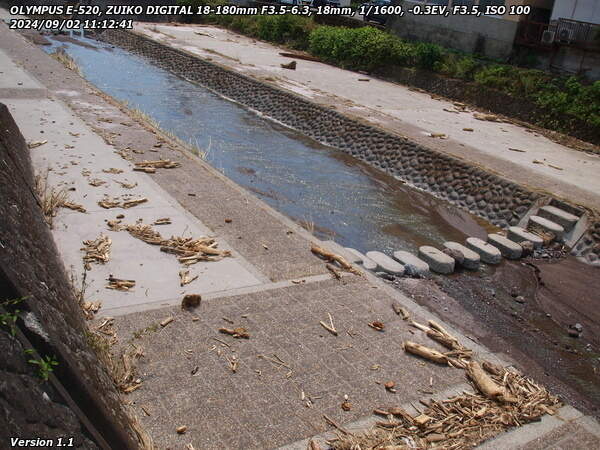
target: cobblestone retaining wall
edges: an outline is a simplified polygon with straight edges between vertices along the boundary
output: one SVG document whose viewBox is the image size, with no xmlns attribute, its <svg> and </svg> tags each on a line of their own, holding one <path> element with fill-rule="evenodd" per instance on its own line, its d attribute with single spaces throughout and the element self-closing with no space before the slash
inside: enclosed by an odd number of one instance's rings
<svg viewBox="0 0 600 450">
<path fill-rule="evenodd" d="M 101 39 L 143 56 L 158 66 L 192 82 L 196 82 L 224 96 L 274 119 L 320 142 L 339 149 L 391 175 L 488 220 L 493 224 L 503 227 L 516 224 L 541 196 L 514 183 L 461 160 L 422 146 L 403 138 L 345 116 L 336 111 L 313 103 L 297 95 L 266 84 L 180 50 L 172 48 L 133 32 L 117 30 L 107 30 L 101 35 Z"/>
<path fill-rule="evenodd" d="M 36 318 L 36 327 L 22 327 L 38 340 L 30 339 L 39 353 L 55 356 L 60 364 L 53 370 L 59 381 L 111 448 L 129 449 L 138 448 L 138 443 L 112 380 L 88 343 L 86 336 L 87 327 L 49 229 L 44 220 L 34 189 L 34 176 L 26 143 L 6 106 L 0 103 L 0 210 L 0 301 L 25 297 L 17 306 L 23 316 L 26 310 Z M 59 432 L 76 433 L 77 443 L 87 448 L 93 448 L 83 433 L 72 410 L 53 401 L 45 399 L 42 392 L 48 390 L 28 372 L 22 346 L 4 328 L 0 333 L 0 438 L 16 437 L 54 437 Z M 0 440 L 0 448 L 9 448 L 10 444 L 4 445 Z"/>
</svg>

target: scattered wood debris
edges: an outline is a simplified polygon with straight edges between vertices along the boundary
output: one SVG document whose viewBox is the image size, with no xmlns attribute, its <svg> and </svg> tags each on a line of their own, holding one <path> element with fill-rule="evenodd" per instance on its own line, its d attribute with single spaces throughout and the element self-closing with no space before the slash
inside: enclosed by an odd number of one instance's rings
<svg viewBox="0 0 600 450">
<path fill-rule="evenodd" d="M 106 183 L 106 182 L 102 180 L 97 178 L 94 178 L 90 180 L 89 179 L 88 184 L 94 187 L 98 187 Z"/>
<path fill-rule="evenodd" d="M 360 274 L 360 272 L 356 269 L 341 256 L 328 251 L 314 244 L 311 247 L 311 252 L 321 257 L 330 262 L 336 262 L 340 267 L 349 272 L 356 274 Z"/>
<path fill-rule="evenodd" d="M 162 160 L 143 160 L 145 161 L 135 163 L 134 171 L 142 171 L 148 173 L 155 173 L 156 169 L 161 168 L 170 169 L 179 167 L 181 163 L 165 159 L 166 160 L 160 159 Z"/>
<path fill-rule="evenodd" d="M 70 201 L 63 201 L 61 205 L 59 206 L 69 209 L 77 211 L 82 213 L 86 213 L 86 209 L 81 205 Z"/>
<path fill-rule="evenodd" d="M 154 225 L 165 225 L 170 224 L 172 223 L 170 218 L 160 218 L 156 220 L 155 220 L 153 224 Z"/>
<path fill-rule="evenodd" d="M 132 392 L 140 387 L 142 383 L 142 380 L 136 377 L 136 361 L 144 355 L 142 347 L 132 344 L 132 348 L 121 355 L 120 364 L 113 364 L 112 370 L 115 383 L 120 390 L 124 393 L 128 393 Z"/>
<path fill-rule="evenodd" d="M 511 151 L 515 152 L 526 153 L 526 150 L 516 149 L 518 148 L 513 148 L 509 147 L 508 150 Z"/>
<path fill-rule="evenodd" d="M 108 169 L 102 169 L 102 172 L 112 174 L 118 174 L 123 173 L 123 171 L 122 169 L 114 168 L 110 168 Z"/>
<path fill-rule="evenodd" d="M 120 279 L 116 278 L 109 274 L 108 282 L 109 282 L 106 288 L 109 289 L 124 291 L 130 291 L 135 285 L 135 280 L 130 280 Z"/>
<path fill-rule="evenodd" d="M 108 236 L 101 234 L 96 240 L 87 240 L 83 241 L 84 247 L 80 249 L 86 253 L 83 257 L 84 266 L 86 270 L 91 270 L 91 263 L 97 263 L 104 264 L 109 261 L 112 241 Z"/>
<path fill-rule="evenodd" d="M 322 450 L 322 448 L 318 443 L 311 439 L 308 444 L 307 450 Z"/>
<path fill-rule="evenodd" d="M 487 114 L 479 113 L 475 112 L 473 115 L 474 118 L 478 120 L 485 121 L 496 122 L 500 122 L 501 120 L 496 116 L 492 114 Z"/>
<path fill-rule="evenodd" d="M 27 143 L 27 145 L 29 149 L 33 149 L 41 146 L 47 143 L 48 141 L 46 140 L 42 140 L 44 141 L 35 141 Z"/>
<path fill-rule="evenodd" d="M 395 449 L 422 448 L 463 449 L 476 447 L 480 443 L 510 428 L 537 421 L 545 414 L 555 414 L 561 405 L 560 401 L 535 382 L 515 371 L 497 367 L 483 362 L 482 367 L 473 365 L 471 372 L 476 380 L 470 379 L 477 390 L 473 393 L 465 392 L 442 401 L 430 400 L 420 402 L 427 408 L 421 413 L 414 417 L 400 408 L 377 408 L 373 412 L 389 420 L 377 422 L 372 429 L 361 432 L 348 433 L 344 430 L 339 432 L 337 437 L 328 442 L 334 450 L 348 450 L 360 448 Z M 510 402 L 503 396 L 508 394 Z"/>
<path fill-rule="evenodd" d="M 201 300 L 201 296 L 197 294 L 188 294 L 183 297 L 181 304 L 181 308 L 187 310 L 195 309 L 196 308 L 200 306 Z"/>
<path fill-rule="evenodd" d="M 224 328 L 220 328 L 218 331 L 223 334 L 227 334 L 230 335 L 235 338 L 242 339 L 247 339 L 251 338 L 247 330 L 243 327 L 239 327 L 232 329 Z"/>
<path fill-rule="evenodd" d="M 86 320 L 92 320 L 97 312 L 98 312 L 102 305 L 102 302 L 98 301 L 94 302 L 88 301 L 82 301 L 84 302 L 80 302 L 80 305 Z"/>
<path fill-rule="evenodd" d="M 341 407 L 344 411 L 350 411 L 352 409 L 352 405 L 348 400 L 344 400 L 346 401 L 342 402 Z"/>
<path fill-rule="evenodd" d="M 373 321 L 368 324 L 369 326 L 377 331 L 384 331 L 385 327 L 384 323 L 380 321 Z"/>
<path fill-rule="evenodd" d="M 449 137 L 444 133 L 429 133 L 429 136 L 433 138 L 446 139 Z"/>
<path fill-rule="evenodd" d="M 184 434 L 187 430 L 187 426 L 181 426 L 176 428 L 176 432 L 179 434 Z"/>
<path fill-rule="evenodd" d="M 327 262 L 326 267 L 333 275 L 335 279 L 339 280 L 341 279 L 341 275 L 338 269 L 331 264 Z"/>
<path fill-rule="evenodd" d="M 409 315 L 408 311 L 397 303 L 398 302 L 392 302 L 392 307 L 394 311 L 397 315 L 401 316 L 403 320 L 408 320 L 410 316 Z"/>
<path fill-rule="evenodd" d="M 409 353 L 419 356 L 434 362 L 441 364 L 447 364 L 448 360 L 447 356 L 436 350 L 410 341 L 404 341 L 404 350 Z"/>
<path fill-rule="evenodd" d="M 133 183 L 129 183 L 118 181 L 116 181 L 118 184 L 124 188 L 128 189 L 132 189 L 136 187 L 138 185 L 137 182 Z"/>
<path fill-rule="evenodd" d="M 179 271 L 180 282 L 180 286 L 184 286 L 192 282 L 198 278 L 198 275 L 194 276 L 190 278 L 189 275 L 190 270 L 183 270 Z"/>
<path fill-rule="evenodd" d="M 128 208 L 133 207 L 146 202 L 148 201 L 148 199 L 144 197 L 145 198 L 140 198 L 124 201 L 122 205 L 123 208 Z"/>
<path fill-rule="evenodd" d="M 385 389 L 389 391 L 394 393 L 396 392 L 395 387 L 396 385 L 394 381 L 389 381 L 385 383 L 384 384 Z"/>
<path fill-rule="evenodd" d="M 116 208 L 121 206 L 121 205 L 120 201 L 106 197 L 105 198 L 97 202 L 98 205 L 106 209 Z"/>
<path fill-rule="evenodd" d="M 474 132 L 474 129 L 472 128 L 466 127 L 461 130 L 469 132 Z"/>
<path fill-rule="evenodd" d="M 328 325 L 322 321 L 319 322 L 321 326 L 335 336 L 338 336 L 338 333 L 333 323 L 333 320 L 331 314 L 328 313 L 329 321 L 329 325 Z"/>
<path fill-rule="evenodd" d="M 174 321 L 174 317 L 173 316 L 169 316 L 160 322 L 160 326 L 164 328 L 165 327 Z"/>
</svg>

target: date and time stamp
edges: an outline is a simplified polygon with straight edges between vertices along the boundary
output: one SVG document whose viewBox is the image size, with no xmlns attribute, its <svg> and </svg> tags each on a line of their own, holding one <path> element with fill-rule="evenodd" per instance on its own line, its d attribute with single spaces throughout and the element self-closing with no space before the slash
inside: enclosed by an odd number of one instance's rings
<svg viewBox="0 0 600 450">
<path fill-rule="evenodd" d="M 201 16 L 214 15 L 280 15 L 289 14 L 309 17 L 315 15 L 340 15 L 350 17 L 380 15 L 396 16 L 413 15 L 431 15 L 447 17 L 456 15 L 471 16 L 495 16 L 528 14 L 526 5 L 499 6 L 453 5 L 413 4 L 407 8 L 401 5 L 381 5 L 366 3 L 357 8 L 329 5 L 314 7 L 307 5 L 285 5 L 272 3 L 246 7 L 232 4 L 192 6 L 176 5 L 108 5 L 104 7 L 97 5 L 29 6 L 12 6 L 9 11 L 11 15 L 20 17 L 10 18 L 9 27 L 13 29 L 56 30 L 79 29 L 132 29 L 134 20 L 126 16 L 195 15 Z"/>
</svg>

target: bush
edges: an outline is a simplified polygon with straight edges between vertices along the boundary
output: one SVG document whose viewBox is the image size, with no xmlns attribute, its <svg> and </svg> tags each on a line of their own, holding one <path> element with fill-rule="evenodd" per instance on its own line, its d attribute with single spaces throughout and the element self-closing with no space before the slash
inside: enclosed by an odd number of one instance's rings
<svg viewBox="0 0 600 450">
<path fill-rule="evenodd" d="M 441 47 L 437 45 L 428 43 L 417 43 L 414 47 L 415 64 L 418 67 L 426 69 L 433 69 L 436 64 L 441 61 L 443 55 L 443 51 Z"/>
</svg>

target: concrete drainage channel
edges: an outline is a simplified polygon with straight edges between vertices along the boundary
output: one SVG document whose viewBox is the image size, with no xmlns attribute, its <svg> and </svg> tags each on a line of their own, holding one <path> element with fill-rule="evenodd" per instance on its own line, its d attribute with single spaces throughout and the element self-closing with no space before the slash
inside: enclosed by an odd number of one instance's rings
<svg viewBox="0 0 600 450">
<path fill-rule="evenodd" d="M 571 247 L 580 240 L 587 227 L 587 216 L 585 212 L 556 202 L 557 206 L 550 204 L 537 208 L 527 214 L 523 220 L 526 228 L 515 226 L 509 227 L 506 234 L 494 233 L 488 235 L 487 242 L 477 237 L 468 237 L 464 244 L 450 241 L 444 243 L 441 250 L 431 246 L 420 246 L 418 256 L 406 251 L 397 251 L 393 253 L 393 259 L 380 251 L 370 251 L 364 254 L 352 248 L 346 248 L 346 257 L 354 263 L 361 264 L 367 270 L 372 271 L 385 278 L 407 275 L 418 277 L 426 277 L 432 272 L 445 275 L 452 274 L 458 266 L 468 270 L 477 270 L 481 262 L 493 265 L 501 263 L 502 258 L 513 260 L 536 253 L 540 255 L 547 246 L 555 242 Z"/>
<path fill-rule="evenodd" d="M 404 138 L 347 117 L 335 111 L 313 103 L 296 95 L 229 70 L 182 51 L 169 47 L 133 32 L 117 30 L 106 30 L 100 39 L 143 56 L 162 68 L 263 114 L 324 144 L 337 148 L 393 176 L 479 216 L 502 228 L 524 226 L 544 233 L 551 232 L 557 240 L 561 241 L 565 232 L 560 217 L 544 211 L 550 217 L 532 214 L 541 206 L 548 205 L 580 219 L 565 242 L 582 261 L 600 266 L 600 220 L 593 223 L 591 214 L 551 197 L 534 192 L 466 162 L 418 145 Z M 437 266 L 433 258 L 446 262 L 444 270 L 448 270 L 449 260 L 431 249 L 424 249 L 419 255 L 433 266 Z M 516 242 L 509 238 L 492 237 L 490 244 L 493 248 L 503 247 L 506 251 L 507 241 Z M 489 249 L 480 242 L 471 240 L 465 245 L 481 256 L 482 249 Z M 446 251 L 451 254 L 465 249 L 453 247 Z M 385 261 L 389 264 L 392 260 L 388 257 Z"/>
</svg>

